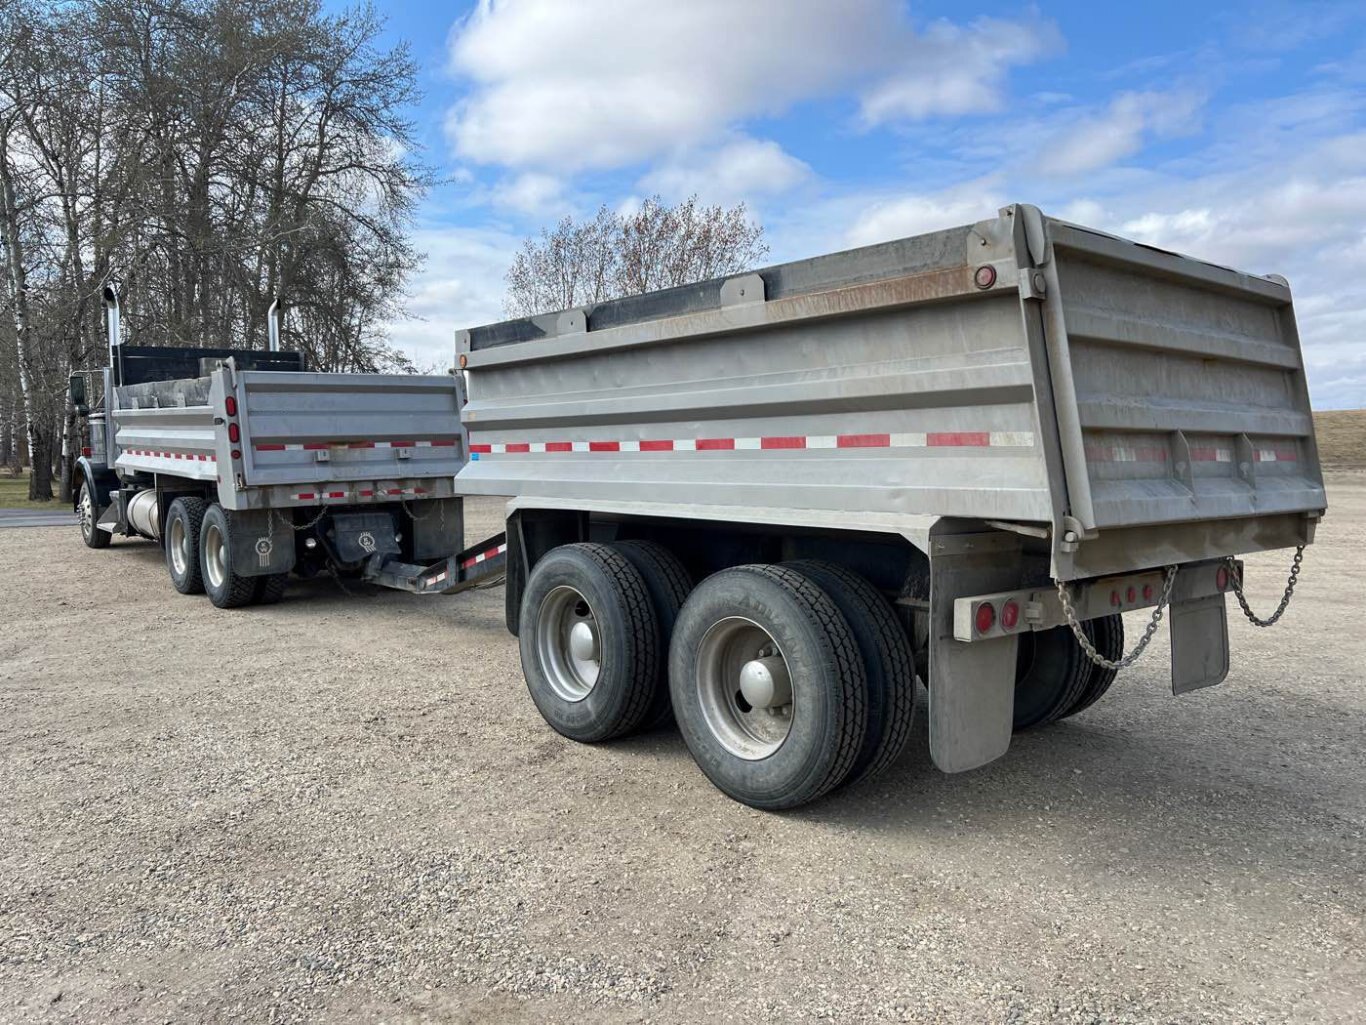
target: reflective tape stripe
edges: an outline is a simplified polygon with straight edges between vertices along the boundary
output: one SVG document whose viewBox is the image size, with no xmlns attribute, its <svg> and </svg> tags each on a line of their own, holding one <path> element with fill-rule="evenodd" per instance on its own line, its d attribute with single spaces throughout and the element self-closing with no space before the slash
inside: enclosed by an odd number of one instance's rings
<svg viewBox="0 0 1366 1025">
<path fill-rule="evenodd" d="M 853 433 L 834 435 L 797 435 L 742 437 L 717 437 L 670 439 L 650 438 L 635 440 L 594 439 L 581 441 L 477 442 L 469 444 L 469 452 L 474 455 L 581 453 L 649 453 L 672 452 L 761 451 L 767 452 L 818 449 L 906 448 L 960 448 L 964 447 L 1027 448 L 1034 446 L 1034 433 L 1026 431 L 981 432 L 949 432 Z"/>
<path fill-rule="evenodd" d="M 348 449 L 417 448 L 454 447 L 458 442 L 454 439 L 431 439 L 418 441 L 410 440 L 378 441 L 374 440 L 357 440 L 295 443 L 253 442 L 253 448 L 259 452 L 298 451 L 320 451 L 334 448 Z"/>
<path fill-rule="evenodd" d="M 461 568 L 468 568 L 504 553 L 507 549 L 507 544 L 503 543 L 494 548 L 489 549 L 474 556 L 466 559 L 461 562 Z"/>
</svg>

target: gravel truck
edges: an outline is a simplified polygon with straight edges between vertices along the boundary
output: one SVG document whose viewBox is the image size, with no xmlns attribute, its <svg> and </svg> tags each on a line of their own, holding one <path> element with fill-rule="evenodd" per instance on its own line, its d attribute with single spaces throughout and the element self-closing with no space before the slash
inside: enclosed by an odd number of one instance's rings
<svg viewBox="0 0 1366 1025">
<path fill-rule="evenodd" d="M 758 808 L 790 808 L 886 768 L 904 749 L 924 680 L 932 758 L 946 772 L 971 770 L 1004 754 L 1015 731 L 1071 716 L 1101 697 L 1167 618 L 1174 693 L 1220 684 L 1230 671 L 1226 595 L 1231 590 L 1254 622 L 1274 623 L 1290 598 L 1303 552 L 1326 505 L 1290 291 L 1284 279 L 1241 273 L 1070 224 L 1020 204 L 972 225 L 618 301 L 476 328 L 458 336 L 457 357 L 468 388 L 469 456 L 455 476 L 455 494 L 509 496 L 506 539 L 488 550 L 507 564 L 506 613 L 533 702 L 553 729 L 580 742 L 603 741 L 675 717 L 698 765 L 724 793 Z M 1259 621 L 1243 599 L 1240 554 L 1276 549 L 1296 552 L 1281 608 Z M 1122 613 L 1148 609 L 1147 627 L 1126 654 Z"/>
<path fill-rule="evenodd" d="M 275 602 L 281 597 L 291 574 L 347 576 L 418 593 L 452 593 L 487 580 L 501 569 L 481 554 L 500 540 L 464 553 L 462 506 L 452 479 L 464 461 L 465 439 L 459 416 L 461 382 L 452 376 L 308 373 L 299 353 L 279 351 L 278 311 L 271 304 L 269 351 L 125 345 L 121 337 L 118 289 L 110 285 L 104 292 L 109 338 L 109 365 L 100 371 L 72 375 L 72 402 L 86 423 L 89 441 L 74 469 L 73 496 L 82 537 L 88 548 L 106 548 L 115 535 L 147 538 L 161 543 L 172 584 L 183 594 L 205 593 L 221 609 Z"/>
</svg>

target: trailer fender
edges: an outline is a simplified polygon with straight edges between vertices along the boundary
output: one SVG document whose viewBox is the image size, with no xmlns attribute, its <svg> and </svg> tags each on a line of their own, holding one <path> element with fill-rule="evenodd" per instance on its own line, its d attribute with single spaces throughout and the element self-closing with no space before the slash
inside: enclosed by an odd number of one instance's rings
<svg viewBox="0 0 1366 1025">
<path fill-rule="evenodd" d="M 936 766 L 949 773 L 976 769 L 1006 753 L 1012 734 L 1018 637 L 1014 634 L 968 643 L 954 636 L 954 604 L 958 597 L 1020 586 L 1024 567 L 1020 536 L 998 531 L 984 531 L 973 521 L 940 519 L 930 531 L 930 639 L 929 729 L 931 754 Z"/>
</svg>

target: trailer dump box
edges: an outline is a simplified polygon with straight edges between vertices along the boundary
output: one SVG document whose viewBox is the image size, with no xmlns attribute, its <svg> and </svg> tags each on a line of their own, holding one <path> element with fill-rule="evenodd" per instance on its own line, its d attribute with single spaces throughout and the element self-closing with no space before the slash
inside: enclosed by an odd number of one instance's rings
<svg viewBox="0 0 1366 1025">
<path fill-rule="evenodd" d="M 457 478 L 461 492 L 517 496 L 517 508 L 547 507 L 896 533 L 926 547 L 930 525 L 943 518 L 972 518 L 1047 532 L 1054 576 L 1065 580 L 1301 543 L 1326 505 L 1289 289 L 1284 281 L 1236 272 L 1045 217 L 1034 207 L 1016 206 L 978 224 L 762 270 L 753 274 L 467 331 L 457 345 L 468 374 L 471 461 Z"/>
</svg>

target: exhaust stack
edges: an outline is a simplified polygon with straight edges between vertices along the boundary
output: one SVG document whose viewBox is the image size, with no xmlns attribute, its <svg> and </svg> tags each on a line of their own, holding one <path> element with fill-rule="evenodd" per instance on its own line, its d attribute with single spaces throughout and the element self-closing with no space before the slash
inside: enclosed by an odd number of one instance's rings
<svg viewBox="0 0 1366 1025">
<path fill-rule="evenodd" d="M 279 298 L 275 297 L 270 304 L 267 315 L 268 327 L 268 351 L 273 352 L 280 352 L 280 344 L 279 303 Z"/>
</svg>

